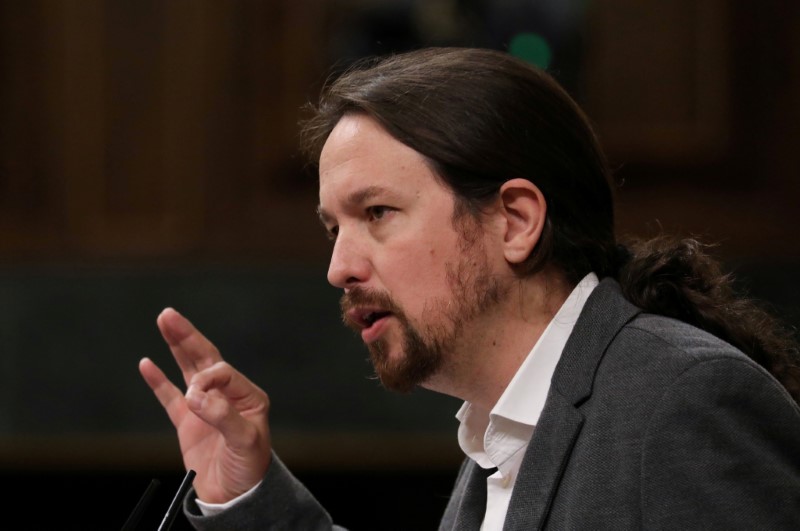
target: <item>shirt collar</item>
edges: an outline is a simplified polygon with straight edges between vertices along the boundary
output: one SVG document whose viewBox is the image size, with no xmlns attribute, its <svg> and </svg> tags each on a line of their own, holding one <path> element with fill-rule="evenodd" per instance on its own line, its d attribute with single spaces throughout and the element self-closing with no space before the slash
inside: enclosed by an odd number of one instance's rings
<svg viewBox="0 0 800 531">
<path fill-rule="evenodd" d="M 486 433 L 496 433 L 495 429 L 489 430 L 490 424 L 495 424 L 502 419 L 530 427 L 530 433 L 541 415 L 550 386 L 550 382 L 562 352 L 587 299 L 600 280 L 593 272 L 583 278 L 573 290 L 544 331 L 489 414 L 466 401 L 455 415 L 461 423 L 458 434 L 460 446 L 464 452 L 484 467 L 486 459 L 479 459 L 478 454 L 483 454 Z M 499 425 L 507 425 L 505 421 L 500 421 Z"/>
</svg>

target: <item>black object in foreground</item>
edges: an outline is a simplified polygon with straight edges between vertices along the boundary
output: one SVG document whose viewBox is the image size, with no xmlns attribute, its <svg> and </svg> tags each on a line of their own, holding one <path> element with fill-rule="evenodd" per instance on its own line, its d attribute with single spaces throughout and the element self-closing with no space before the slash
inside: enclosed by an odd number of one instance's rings
<svg viewBox="0 0 800 531">
<path fill-rule="evenodd" d="M 166 531 L 170 529 L 175 518 L 181 506 L 183 499 L 190 488 L 193 480 L 196 474 L 195 471 L 190 469 L 187 472 L 166 513 L 157 531 Z"/>
<path fill-rule="evenodd" d="M 134 531 L 150 503 L 160 483 L 157 479 L 152 479 L 150 483 L 138 502 L 134 509 L 120 531 Z"/>
<path fill-rule="evenodd" d="M 184 477 L 157 531 L 168 531 L 171 527 L 181 507 L 182 501 L 189 489 L 196 474 L 194 470 L 189 470 Z M 152 479 L 150 483 L 120 531 L 135 531 L 141 519 L 154 497 L 155 492 L 161 483 L 156 479 Z"/>
</svg>

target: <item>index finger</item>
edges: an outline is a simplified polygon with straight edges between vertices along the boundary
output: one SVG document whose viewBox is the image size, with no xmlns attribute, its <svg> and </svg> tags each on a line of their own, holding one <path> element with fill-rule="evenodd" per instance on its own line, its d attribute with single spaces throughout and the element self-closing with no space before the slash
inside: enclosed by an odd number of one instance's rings
<svg viewBox="0 0 800 531">
<path fill-rule="evenodd" d="M 194 327 L 191 322 L 174 309 L 169 307 L 163 310 L 157 318 L 157 325 L 163 337 L 167 343 L 183 375 L 184 381 L 188 384 L 193 374 L 210 366 L 222 359 L 220 352 L 209 340 Z"/>
</svg>

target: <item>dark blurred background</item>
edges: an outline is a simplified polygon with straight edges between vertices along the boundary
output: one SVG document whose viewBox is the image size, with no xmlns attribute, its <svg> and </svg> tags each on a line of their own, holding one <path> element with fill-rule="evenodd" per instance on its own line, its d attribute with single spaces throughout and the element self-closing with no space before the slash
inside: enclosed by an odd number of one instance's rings
<svg viewBox="0 0 800 531">
<path fill-rule="evenodd" d="M 618 179 L 619 229 L 622 235 L 645 236 L 664 231 L 704 238 L 745 292 L 764 300 L 793 326 L 800 323 L 798 238 L 800 173 L 800 3 L 794 1 L 638 0 L 227 0 L 0 0 L 0 474 L 10 515 L 26 503 L 21 529 L 120 529 L 153 477 L 163 484 L 142 528 L 155 530 L 184 473 L 172 425 L 138 374 L 138 358 L 150 355 L 177 379 L 177 371 L 154 323 L 163 307 L 172 305 L 193 320 L 233 363 L 271 393 L 275 449 L 340 522 L 354 530 L 435 529 L 461 457 L 455 438 L 457 400 L 422 392 L 400 397 L 383 391 L 374 381 L 361 343 L 339 324 L 337 292 L 324 281 L 329 247 L 316 218 L 316 178 L 297 156 L 297 123 L 301 104 L 314 99 L 323 80 L 360 57 L 432 45 L 466 45 L 505 49 L 550 70 L 585 108 L 606 147 Z M 181 515 L 172 529 L 186 529 Z"/>
</svg>

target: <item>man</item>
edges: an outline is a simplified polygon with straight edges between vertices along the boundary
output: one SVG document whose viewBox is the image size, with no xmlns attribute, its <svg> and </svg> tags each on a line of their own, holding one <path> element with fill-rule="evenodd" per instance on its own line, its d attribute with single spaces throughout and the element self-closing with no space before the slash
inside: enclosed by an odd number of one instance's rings
<svg viewBox="0 0 800 531">
<path fill-rule="evenodd" d="M 382 384 L 401 393 L 419 386 L 461 398 L 459 442 L 466 455 L 440 529 L 796 529 L 800 523 L 800 426 L 797 348 L 789 334 L 759 309 L 730 291 L 728 282 L 696 242 L 660 238 L 629 249 L 616 243 L 611 188 L 603 156 L 582 112 L 547 74 L 497 50 L 423 49 L 357 66 L 327 87 L 313 117 L 303 125 L 306 151 L 319 165 L 319 217 L 334 243 L 327 280 L 341 289 L 344 320 L 362 335 Z M 177 429 L 185 466 L 198 474 L 183 509 L 197 529 L 329 529 L 334 527 L 327 513 L 283 465 L 270 445 L 267 394 L 225 362 L 218 351 L 178 312 L 167 308 L 156 321 L 186 379 L 185 395 L 147 358 L 139 368 Z"/>
</svg>

